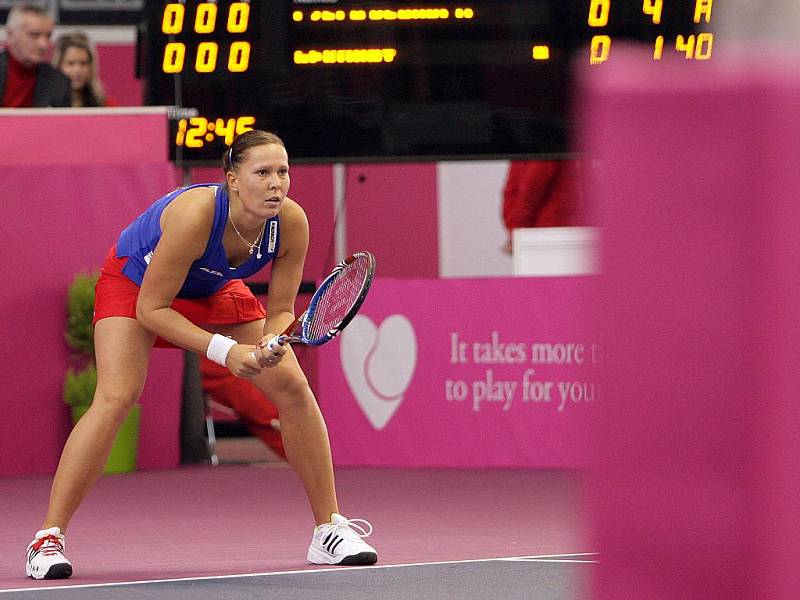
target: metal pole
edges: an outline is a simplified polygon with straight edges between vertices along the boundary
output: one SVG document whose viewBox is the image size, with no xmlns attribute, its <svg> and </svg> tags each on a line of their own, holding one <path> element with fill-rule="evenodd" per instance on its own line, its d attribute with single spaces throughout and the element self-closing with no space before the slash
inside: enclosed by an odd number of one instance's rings
<svg viewBox="0 0 800 600">
<path fill-rule="evenodd" d="M 335 262 L 340 261 L 347 257 L 346 214 L 346 165 L 342 163 L 334 163 L 333 168 L 333 189 L 334 211 L 334 240 Z"/>
</svg>

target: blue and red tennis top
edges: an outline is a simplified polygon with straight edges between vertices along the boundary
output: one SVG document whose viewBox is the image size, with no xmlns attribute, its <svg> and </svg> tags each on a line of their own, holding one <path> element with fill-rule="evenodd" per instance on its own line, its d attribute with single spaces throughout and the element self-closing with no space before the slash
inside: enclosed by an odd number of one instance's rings
<svg viewBox="0 0 800 600">
<path fill-rule="evenodd" d="M 215 213 L 211 234 L 203 255 L 192 264 L 177 298 L 192 298 L 208 296 L 220 289 L 228 280 L 246 278 L 256 273 L 272 260 L 278 251 L 280 239 L 278 215 L 267 220 L 261 247 L 261 259 L 255 251 L 246 262 L 236 267 L 230 266 L 222 241 L 228 217 L 229 199 L 224 185 L 203 183 L 177 189 L 158 199 L 120 234 L 116 247 L 117 258 L 128 257 L 122 272 L 139 286 L 142 282 L 145 271 L 161 236 L 160 218 L 163 211 L 174 199 L 187 190 L 198 187 L 210 187 L 215 189 Z"/>
</svg>

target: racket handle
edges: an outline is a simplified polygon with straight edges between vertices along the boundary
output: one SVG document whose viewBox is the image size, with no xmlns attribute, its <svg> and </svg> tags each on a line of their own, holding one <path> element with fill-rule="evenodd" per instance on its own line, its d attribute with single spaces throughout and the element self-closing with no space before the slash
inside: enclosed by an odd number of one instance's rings
<svg viewBox="0 0 800 600">
<path fill-rule="evenodd" d="M 272 353 L 277 353 L 279 346 L 284 346 L 288 337 L 284 335 L 276 335 L 268 342 L 267 347 Z"/>
</svg>

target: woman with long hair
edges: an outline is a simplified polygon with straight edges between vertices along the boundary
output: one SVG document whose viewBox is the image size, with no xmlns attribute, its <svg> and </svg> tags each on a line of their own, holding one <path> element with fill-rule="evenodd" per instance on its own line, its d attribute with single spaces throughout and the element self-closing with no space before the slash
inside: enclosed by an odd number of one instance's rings
<svg viewBox="0 0 800 600">
<path fill-rule="evenodd" d="M 98 75 L 98 64 L 97 55 L 86 34 L 79 32 L 65 33 L 57 38 L 52 64 L 70 78 L 72 85 L 72 107 L 100 107 L 117 105 L 114 101 L 109 99 L 106 95 Z"/>
</svg>

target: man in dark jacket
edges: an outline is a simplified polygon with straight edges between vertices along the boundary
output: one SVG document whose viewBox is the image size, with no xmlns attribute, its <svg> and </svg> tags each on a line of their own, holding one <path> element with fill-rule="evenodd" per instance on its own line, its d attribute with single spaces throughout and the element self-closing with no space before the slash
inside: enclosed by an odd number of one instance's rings
<svg viewBox="0 0 800 600">
<path fill-rule="evenodd" d="M 34 4 L 24 2 L 15 5 L 9 13 L 6 25 L 6 48 L 0 52 L 0 107 L 40 107 L 57 106 L 66 107 L 71 105 L 71 89 L 70 80 L 47 62 L 50 45 L 50 40 L 54 27 L 53 18 L 45 10 Z"/>
</svg>

